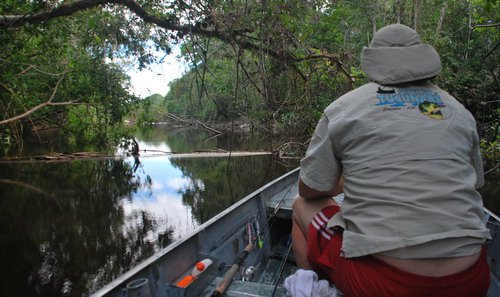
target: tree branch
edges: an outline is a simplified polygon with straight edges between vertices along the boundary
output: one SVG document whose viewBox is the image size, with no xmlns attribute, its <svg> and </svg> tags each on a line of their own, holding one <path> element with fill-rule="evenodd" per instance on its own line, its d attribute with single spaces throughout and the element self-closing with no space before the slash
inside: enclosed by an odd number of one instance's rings
<svg viewBox="0 0 500 297">
<path fill-rule="evenodd" d="M 496 170 L 496 169 L 500 167 L 500 163 L 498 164 L 490 169 L 490 170 L 487 171 L 483 174 L 485 175 L 489 174 Z"/>
<path fill-rule="evenodd" d="M 477 28 L 486 27 L 495 27 L 500 26 L 500 23 L 493 23 L 489 24 L 484 24 L 472 25 L 468 26 L 473 30 Z"/>
<path fill-rule="evenodd" d="M 65 77 L 67 73 L 68 72 L 64 72 L 61 77 L 56 84 L 49 99 L 47 101 L 37 105 L 34 107 L 19 115 L 6 119 L 0 121 L 0 125 L 2 125 L 10 123 L 21 119 L 28 116 L 38 110 L 47 106 L 57 106 L 70 105 L 79 104 L 78 100 L 74 100 L 65 102 L 52 102 L 56 94 L 61 83 Z"/>
<path fill-rule="evenodd" d="M 304 57 L 298 58 L 294 58 L 293 61 L 298 62 L 317 59 L 323 59 L 330 60 L 336 63 L 336 64 L 338 68 L 346 77 L 349 81 L 351 84 L 354 80 L 354 79 L 343 66 L 343 64 L 340 60 L 339 56 L 327 53 L 322 53 L 320 54 L 312 54 Z"/>
<path fill-rule="evenodd" d="M 85 10 L 91 8 L 108 3 L 116 2 L 118 1 L 100 0 L 82 0 L 67 4 L 67 3 L 61 5 L 49 11 L 40 12 L 36 13 L 31 13 L 24 15 L 0 15 L 0 28 L 15 28 L 23 26 L 25 24 L 35 24 L 39 23 L 59 17 L 71 15 L 79 11 Z"/>
<path fill-rule="evenodd" d="M 495 51 L 500 45 L 500 41 L 498 42 L 497 43 L 485 56 L 481 57 L 484 59 L 485 59 Z"/>
<path fill-rule="evenodd" d="M 171 15 L 162 18 L 151 14 L 144 9 L 141 5 L 134 0 L 80 0 L 63 4 L 49 11 L 40 12 L 23 15 L 0 15 L 0 29 L 17 28 L 27 24 L 36 24 L 56 18 L 61 17 L 68 16 L 78 12 L 99 6 L 110 4 L 125 6 L 145 22 L 154 24 L 167 30 L 176 31 L 186 34 L 194 34 L 209 37 L 214 37 L 224 42 L 236 44 L 242 48 L 256 52 L 261 52 L 262 45 L 253 43 L 248 40 L 252 39 L 244 34 L 250 30 L 244 29 L 223 31 L 213 27 L 205 28 L 201 26 L 189 25 L 180 25 L 177 17 Z M 265 53 L 280 61 L 299 62 L 314 59 L 329 59 L 334 61 L 350 81 L 352 78 L 347 71 L 343 68 L 339 58 L 328 54 L 314 55 L 298 58 L 292 54 L 281 50 L 277 51 L 267 47 Z M 295 65 L 290 66 L 301 75 L 304 80 L 307 80 Z"/>
</svg>

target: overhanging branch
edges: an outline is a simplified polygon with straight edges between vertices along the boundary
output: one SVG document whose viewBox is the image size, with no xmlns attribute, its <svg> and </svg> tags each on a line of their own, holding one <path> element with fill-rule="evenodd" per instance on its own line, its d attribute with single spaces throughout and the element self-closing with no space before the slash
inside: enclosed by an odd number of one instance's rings
<svg viewBox="0 0 500 297">
<path fill-rule="evenodd" d="M 14 122 L 28 116 L 33 113 L 47 106 L 57 106 L 72 105 L 79 104 L 77 100 L 62 102 L 53 102 L 53 98 L 54 99 L 60 85 L 66 76 L 67 72 L 67 71 L 62 74 L 60 79 L 57 82 L 55 87 L 54 88 L 50 97 L 47 101 L 37 105 L 31 108 L 23 113 L 13 117 L 5 119 L 0 121 L 0 125 L 4 125 L 9 123 Z"/>
<path fill-rule="evenodd" d="M 215 27 L 205 28 L 201 26 L 189 25 L 180 25 L 177 17 L 170 15 L 159 17 L 152 14 L 147 11 L 138 3 L 134 0 L 81 0 L 63 4 L 49 11 L 40 12 L 23 15 L 0 15 L 0 29 L 18 28 L 26 24 L 37 24 L 57 18 L 71 15 L 81 11 L 109 4 L 124 6 L 143 20 L 148 23 L 154 24 L 167 30 L 181 32 L 185 34 L 194 34 L 209 37 L 214 37 L 226 43 L 235 43 L 240 47 L 250 51 L 259 52 L 262 50 L 262 45 L 250 41 L 251 37 L 247 36 L 248 29 L 228 30 L 220 30 Z M 315 59 L 326 59 L 334 61 L 345 76 L 352 82 L 352 79 L 348 72 L 343 68 L 343 65 L 337 56 L 324 53 L 318 55 L 314 54 L 299 58 L 293 54 L 282 49 L 278 51 L 271 48 L 266 48 L 265 53 L 280 61 L 295 63 Z M 293 65 L 291 66 L 306 80 L 305 76 Z"/>
</svg>

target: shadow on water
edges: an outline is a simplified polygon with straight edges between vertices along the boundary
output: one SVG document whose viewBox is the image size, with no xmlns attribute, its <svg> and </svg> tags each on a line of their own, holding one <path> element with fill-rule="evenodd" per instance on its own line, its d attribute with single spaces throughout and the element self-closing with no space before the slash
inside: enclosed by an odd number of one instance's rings
<svg viewBox="0 0 500 297">
<path fill-rule="evenodd" d="M 1 283 L 3 296 L 61 296 L 87 292 L 94 286 L 95 278 L 111 278 L 136 261 L 138 255 L 153 250 L 152 245 L 142 241 L 140 225 L 132 232 L 123 233 L 121 222 L 125 219 L 121 199 L 131 199 L 135 190 L 142 186 L 133 179 L 130 165 L 123 161 L 105 160 L 103 161 L 82 161 L 55 164 L 49 163 L 2 166 L 1 179 L 14 179 L 20 183 L 16 185 L 0 183 L 0 191 L 3 197 L 0 201 L 0 210 L 2 274 Z M 21 183 L 29 184 L 48 193 L 41 195 L 30 188 L 24 187 Z"/>
<path fill-rule="evenodd" d="M 0 273 L 0 296 L 77 296 L 88 295 L 163 247 L 188 234 L 201 224 L 259 187 L 295 167 L 297 163 L 286 167 L 274 161 L 271 156 L 261 156 L 230 158 L 197 158 L 171 159 L 166 155 L 151 155 L 141 152 L 139 157 L 52 163 L 0 163 L 0 255 L 2 259 L 2 269 Z M 237 136 L 232 139 L 220 137 L 210 139 L 210 134 L 190 130 L 168 131 L 161 129 L 149 129 L 139 132 L 137 137 L 141 150 L 157 148 L 167 151 L 187 152 L 196 150 L 225 149 L 230 145 L 240 150 L 262 149 L 269 145 L 269 139 L 261 138 L 253 139 Z"/>
</svg>

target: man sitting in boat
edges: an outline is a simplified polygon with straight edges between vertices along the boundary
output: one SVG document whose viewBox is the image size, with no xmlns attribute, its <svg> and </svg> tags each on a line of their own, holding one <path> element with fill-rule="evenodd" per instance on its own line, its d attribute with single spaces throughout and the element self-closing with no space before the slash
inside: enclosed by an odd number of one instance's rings
<svg viewBox="0 0 500 297">
<path fill-rule="evenodd" d="M 328 278 L 342 291 L 345 297 L 370 296 L 445 296 L 462 297 L 485 296 L 489 286 L 489 271 L 484 243 L 490 236 L 484 225 L 482 198 L 476 190 L 484 184 L 475 119 L 454 97 L 428 81 L 442 70 L 439 56 L 432 46 L 422 43 L 419 34 L 408 26 L 393 24 L 376 31 L 369 48 L 363 49 L 361 66 L 372 82 L 362 86 L 337 99 L 327 107 L 317 126 L 305 156 L 301 161 L 299 193 L 293 204 L 294 225 L 292 230 L 294 254 L 299 267 L 314 270 L 321 276 Z M 332 200 L 331 196 L 343 191 L 345 195 L 341 208 Z"/>
</svg>

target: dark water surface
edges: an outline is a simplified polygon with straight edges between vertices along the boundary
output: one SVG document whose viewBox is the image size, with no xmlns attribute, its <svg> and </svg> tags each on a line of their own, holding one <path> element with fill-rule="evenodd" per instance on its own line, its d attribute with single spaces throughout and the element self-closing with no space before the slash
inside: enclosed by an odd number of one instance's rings
<svg viewBox="0 0 500 297">
<path fill-rule="evenodd" d="M 261 150 L 271 146 L 270 139 L 259 137 L 250 138 L 241 136 L 211 138 L 205 131 L 187 130 L 169 130 L 160 127 L 141 131 L 137 136 L 141 151 L 140 164 L 136 169 L 134 157 L 53 163 L 45 162 L 0 164 L 0 256 L 2 260 L 0 276 L 0 296 L 77 296 L 88 295 L 163 247 L 188 234 L 198 226 L 259 187 L 297 166 L 297 161 L 285 166 L 269 156 L 262 156 L 222 158 L 172 158 L 161 152 L 189 152 L 197 150 L 230 149 L 237 150 Z"/>
</svg>

